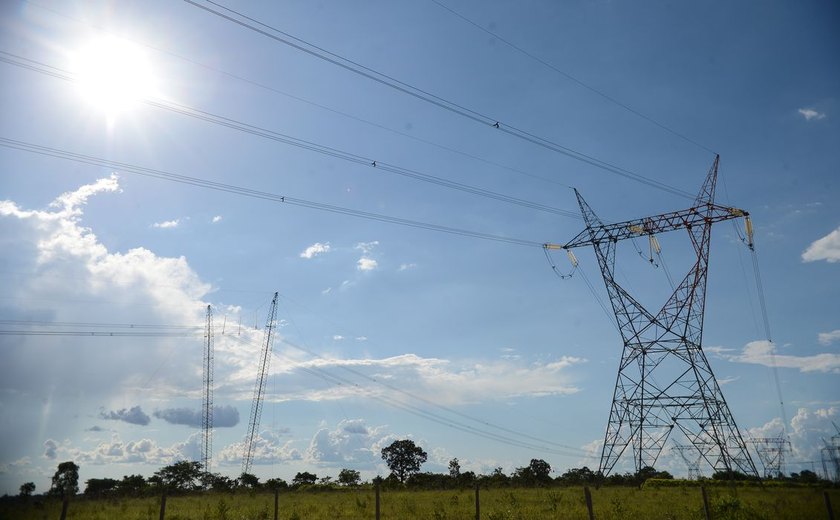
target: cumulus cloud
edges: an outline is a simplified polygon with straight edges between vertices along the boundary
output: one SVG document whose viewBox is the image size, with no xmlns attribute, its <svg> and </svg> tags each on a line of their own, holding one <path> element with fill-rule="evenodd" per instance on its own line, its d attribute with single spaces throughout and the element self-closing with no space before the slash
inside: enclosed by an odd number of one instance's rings
<svg viewBox="0 0 840 520">
<path fill-rule="evenodd" d="M 217 215 L 213 217 L 212 216 L 211 222 L 213 223 L 217 223 L 223 220 L 223 218 L 221 215 Z"/>
<path fill-rule="evenodd" d="M 370 271 L 375 270 L 378 266 L 378 262 L 374 259 L 366 257 L 358 258 L 357 265 L 357 269 L 361 271 Z"/>
<path fill-rule="evenodd" d="M 174 228 L 178 227 L 180 223 L 180 219 L 176 219 L 172 220 L 153 223 L 152 227 L 156 228 L 165 229 Z"/>
<path fill-rule="evenodd" d="M 368 427 L 363 419 L 345 419 L 340 422 L 335 429 L 322 428 L 317 431 L 311 440 L 305 458 L 307 462 L 324 465 L 349 465 L 358 469 L 374 469 L 381 461 L 380 454 L 382 448 L 397 438 L 392 435 L 386 434 L 384 426 Z"/>
<path fill-rule="evenodd" d="M 318 255 L 327 253 L 331 251 L 331 247 L 329 243 L 323 243 L 317 242 L 305 249 L 299 256 L 306 259 L 311 259 Z"/>
<path fill-rule="evenodd" d="M 818 333 L 818 342 L 822 345 L 829 345 L 834 342 L 840 340 L 840 329 L 837 329 L 830 332 L 822 333 Z"/>
<path fill-rule="evenodd" d="M 264 430 L 257 435 L 254 441 L 252 460 L 254 465 L 270 465 L 303 459 L 300 451 L 292 446 L 293 441 L 286 438 L 287 430 Z M 241 465 L 244 449 L 244 441 L 228 445 L 215 455 L 215 460 L 221 465 Z"/>
<path fill-rule="evenodd" d="M 56 459 L 57 454 L 58 444 L 55 440 L 51 439 L 47 439 L 43 445 L 45 449 L 43 456 L 48 459 L 52 460 Z"/>
<path fill-rule="evenodd" d="M 99 413 L 100 418 L 108 420 L 116 420 L 125 422 L 130 424 L 141 425 L 145 426 L 149 424 L 150 418 L 147 414 L 143 412 L 140 406 L 135 406 L 129 409 L 124 408 L 117 411 L 111 411 L 107 412 L 103 410 Z"/>
<path fill-rule="evenodd" d="M 126 442 L 122 440 L 118 434 L 114 434 L 109 441 L 102 442 L 91 449 L 84 449 L 74 446 L 67 440 L 61 444 L 51 440 L 52 456 L 47 458 L 55 459 L 60 455 L 61 460 L 71 460 L 81 465 L 108 465 L 124 463 L 147 464 L 157 466 L 167 465 L 179 460 L 197 460 L 200 455 L 201 437 L 200 433 L 191 434 L 185 441 L 168 446 L 162 446 L 152 439 L 146 438 Z"/>
<path fill-rule="evenodd" d="M 117 177 L 112 175 L 58 196 L 46 209 L 26 209 L 9 200 L 0 201 L 0 246 L 7 260 L 15 265 L 30 266 L 30 271 L 9 281 L 3 288 L 7 296 L 20 303 L 13 313 L 29 316 L 43 316 L 52 321 L 76 322 L 147 323 L 201 323 L 206 303 L 201 299 L 212 290 L 191 268 L 184 257 L 162 257 L 141 246 L 122 252 L 110 251 L 82 221 L 84 208 L 91 197 L 120 191 Z M 17 369 L 3 376 L 0 387 L 23 391 L 41 391 L 45 379 L 61 391 L 65 389 L 107 399 L 116 391 L 133 387 L 158 396 L 165 394 L 182 394 L 192 371 L 187 368 L 196 362 L 182 349 L 172 356 L 175 341 L 171 338 L 156 338 L 145 341 L 144 348 L 137 348 L 136 340 L 112 338 L 65 338 L 61 344 L 33 337 L 3 343 L 5 362 Z M 179 367 L 157 377 L 149 388 L 149 375 L 154 373 L 166 358 L 168 367 Z M 82 301 L 84 305 L 61 303 Z"/>
<path fill-rule="evenodd" d="M 818 111 L 811 108 L 798 108 L 798 113 L 804 117 L 807 121 L 824 119 L 826 116 L 826 114 L 818 112 Z"/>
<path fill-rule="evenodd" d="M 824 260 L 830 263 L 834 263 L 840 261 L 840 227 L 839 227 L 827 235 L 811 243 L 806 250 L 802 253 L 801 257 L 804 262 L 810 262 Z"/>
<path fill-rule="evenodd" d="M 202 427 L 202 411 L 199 409 L 183 408 L 167 408 L 169 409 L 156 410 L 153 414 L 155 417 L 163 420 L 171 424 L 184 425 L 196 428 Z M 225 405 L 227 406 L 213 406 L 213 427 L 231 427 L 236 426 L 239 422 L 239 412 L 237 408 Z"/>
<path fill-rule="evenodd" d="M 786 429 L 783 429 L 783 421 L 777 417 L 760 426 L 748 430 L 752 437 L 763 437 L 767 438 L 778 437 L 781 432 L 786 431 L 791 443 L 792 454 L 787 456 L 788 460 L 799 460 L 803 461 L 820 460 L 821 456 L 820 450 L 824 445 L 821 439 L 830 439 L 836 432 L 833 423 L 840 421 L 840 408 L 835 407 L 819 408 L 799 407 Z M 788 468 L 789 471 L 798 471 L 798 468 Z"/>
<path fill-rule="evenodd" d="M 808 356 L 798 356 L 777 354 L 775 345 L 766 340 L 749 342 L 739 354 L 723 356 L 729 360 L 735 362 L 755 364 L 771 367 L 794 368 L 802 372 L 825 372 L 840 373 L 840 354 L 824 353 Z"/>
</svg>

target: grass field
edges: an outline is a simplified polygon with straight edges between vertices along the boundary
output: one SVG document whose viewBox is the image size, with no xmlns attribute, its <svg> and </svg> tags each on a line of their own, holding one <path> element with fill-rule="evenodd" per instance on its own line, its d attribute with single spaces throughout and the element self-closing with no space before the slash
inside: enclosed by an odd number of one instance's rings
<svg viewBox="0 0 840 520">
<path fill-rule="evenodd" d="M 828 519 L 822 489 L 773 487 L 769 488 L 709 488 L 708 494 L 713 519 Z M 701 491 L 695 487 L 646 489 L 606 487 L 591 490 L 596 519 L 704 519 Z M 583 488 L 542 489 L 482 489 L 480 496 L 480 518 L 490 520 L 549 519 L 588 519 Z M 167 497 L 165 519 L 170 520 L 205 520 L 274 519 L 274 494 L 241 492 L 236 494 L 207 494 Z M 375 493 L 372 488 L 326 492 L 282 492 L 279 497 L 279 518 L 286 520 L 371 519 L 375 518 Z M 475 519 L 475 495 L 473 490 L 451 491 L 381 491 L 381 519 Z M 86 499 L 79 497 L 69 503 L 67 519 L 106 520 L 116 519 L 137 520 L 158 520 L 160 510 L 160 498 Z M 3 501 L 0 505 L 0 519 L 59 519 L 62 502 L 34 497 L 27 502 Z M 832 505 L 837 509 L 840 504 L 840 489 L 828 491 Z"/>
</svg>

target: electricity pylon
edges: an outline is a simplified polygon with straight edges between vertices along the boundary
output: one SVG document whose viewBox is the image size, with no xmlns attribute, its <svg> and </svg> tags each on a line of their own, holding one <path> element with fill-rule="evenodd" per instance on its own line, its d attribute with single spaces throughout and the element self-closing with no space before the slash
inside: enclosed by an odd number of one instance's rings
<svg viewBox="0 0 840 520">
<path fill-rule="evenodd" d="M 711 228 L 714 223 L 749 216 L 744 210 L 715 204 L 714 199 L 719 160 L 717 156 L 693 205 L 686 209 L 613 224 L 604 224 L 575 189 L 576 196 L 587 228 L 563 246 L 545 244 L 546 249 L 571 249 L 591 245 L 596 254 L 619 330 L 624 343 L 599 468 L 603 475 L 608 475 L 627 447 L 632 446 L 636 470 L 654 465 L 672 431 L 677 428 L 716 471 L 736 471 L 757 476 L 757 471 L 702 348 L 702 338 Z M 697 260 L 656 315 L 641 305 L 614 277 L 616 246 L 622 240 L 685 229 L 696 254 Z"/>
<path fill-rule="evenodd" d="M 266 377 L 270 363 L 272 351 L 273 331 L 276 325 L 276 314 L 278 293 L 275 291 L 266 323 L 263 344 L 260 356 L 260 363 L 254 391 L 248 429 L 245 440 L 245 447 L 242 466 L 243 473 L 250 473 L 253 458 L 255 441 L 258 433 L 263 403 L 262 404 Z"/>
<path fill-rule="evenodd" d="M 211 470 L 212 452 L 213 418 L 213 367 L 214 363 L 213 324 L 213 313 L 210 305 L 208 305 L 206 311 L 205 346 L 203 360 L 203 380 L 202 425 L 201 462 L 205 473 L 209 474 Z"/>
<path fill-rule="evenodd" d="M 702 459 L 702 453 L 697 450 L 693 445 L 673 445 L 674 450 L 678 452 L 680 456 L 686 465 L 688 470 L 688 480 L 698 480 L 701 475 L 699 468 L 699 464 Z"/>
<path fill-rule="evenodd" d="M 791 451 L 791 446 L 789 440 L 783 434 L 778 437 L 768 438 L 751 438 L 750 441 L 755 446 L 755 450 L 758 455 L 764 469 L 764 478 L 780 478 L 784 476 L 784 459 L 785 453 Z"/>
</svg>

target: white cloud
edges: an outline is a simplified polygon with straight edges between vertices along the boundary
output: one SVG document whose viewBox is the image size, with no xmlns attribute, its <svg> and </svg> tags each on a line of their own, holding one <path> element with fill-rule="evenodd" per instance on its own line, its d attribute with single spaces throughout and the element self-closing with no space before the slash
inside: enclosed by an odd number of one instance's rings
<svg viewBox="0 0 840 520">
<path fill-rule="evenodd" d="M 822 345 L 828 345 L 836 341 L 840 340 L 840 329 L 837 329 L 830 332 L 822 333 L 818 333 L 818 342 Z"/>
<path fill-rule="evenodd" d="M 344 339 L 344 336 L 340 335 L 335 335 L 331 338 L 335 341 L 340 341 Z"/>
<path fill-rule="evenodd" d="M 305 249 L 299 256 L 306 259 L 311 259 L 321 254 L 327 253 L 331 251 L 331 247 L 329 243 L 324 243 L 316 242 Z"/>
<path fill-rule="evenodd" d="M 179 460 L 197 460 L 200 454 L 201 433 L 197 432 L 189 436 L 186 441 L 173 444 L 169 447 L 159 446 L 153 439 L 145 438 L 134 441 L 124 442 L 118 434 L 113 434 L 110 441 L 101 442 L 90 450 L 72 446 L 69 439 L 60 444 L 51 439 L 47 441 L 52 457 L 46 456 L 52 459 L 71 460 L 81 465 L 108 465 L 124 463 L 145 464 L 156 466 L 167 465 Z"/>
<path fill-rule="evenodd" d="M 223 220 L 223 218 L 221 215 L 217 215 L 213 217 L 211 221 L 213 223 L 217 223 Z"/>
<path fill-rule="evenodd" d="M 816 120 L 820 120 L 825 118 L 826 114 L 817 111 L 811 108 L 798 108 L 798 113 L 804 117 L 807 121 Z"/>
<path fill-rule="evenodd" d="M 378 266 L 378 262 L 371 258 L 365 257 L 361 257 L 357 262 L 357 269 L 361 271 L 370 271 L 375 270 Z"/>
<path fill-rule="evenodd" d="M 43 456 L 48 459 L 52 460 L 56 459 L 57 455 L 58 444 L 55 440 L 51 439 L 47 439 L 43 445 L 45 449 Z"/>
<path fill-rule="evenodd" d="M 360 242 L 355 245 L 354 249 L 362 251 L 363 255 L 366 255 L 371 253 L 375 247 L 379 245 L 379 241 L 372 241 L 370 242 Z"/>
<path fill-rule="evenodd" d="M 155 228 L 165 229 L 174 228 L 178 227 L 180 223 L 180 219 L 176 219 L 172 220 L 154 223 L 151 225 Z"/>
<path fill-rule="evenodd" d="M 280 401 L 295 400 L 319 401 L 372 396 L 401 401 L 407 398 L 406 394 L 395 393 L 394 388 L 447 405 L 503 400 L 516 397 L 534 397 L 571 394 L 579 391 L 570 381 L 571 377 L 567 373 L 570 368 L 585 361 L 579 358 L 563 357 L 556 361 L 545 363 L 528 363 L 520 359 L 505 359 L 477 362 L 463 361 L 457 362 L 436 358 L 423 358 L 413 353 L 381 359 L 351 359 L 323 358 L 284 364 L 274 373 L 282 373 L 285 384 L 286 393 L 277 393 L 273 398 Z M 357 384 L 325 387 L 312 384 L 311 370 L 321 371 L 326 374 L 339 373 L 343 377 L 351 377 Z"/>
<path fill-rule="evenodd" d="M 333 466 L 346 465 L 358 469 L 374 469 L 381 461 L 380 454 L 383 447 L 397 439 L 394 435 L 385 434 L 385 426 L 368 427 L 362 419 L 345 419 L 340 422 L 335 429 L 321 428 L 314 435 L 306 452 L 305 459 L 310 463 Z"/>
<path fill-rule="evenodd" d="M 775 353 L 775 345 L 765 340 L 749 342 L 740 354 L 724 356 L 730 361 L 744 363 L 757 364 L 770 367 L 791 368 L 797 369 L 801 372 L 825 372 L 840 373 L 840 354 L 824 353 L 808 356 L 781 355 Z"/>
<path fill-rule="evenodd" d="M 303 459 L 298 449 L 292 447 L 293 441 L 285 438 L 286 431 L 280 430 L 264 430 L 255 436 L 252 455 L 252 461 L 254 465 L 269 465 Z M 241 465 L 244 449 L 244 441 L 228 445 L 213 457 L 216 462 L 223 465 Z"/>
<path fill-rule="evenodd" d="M 815 241 L 802 253 L 801 257 L 804 262 L 810 262 L 824 260 L 830 263 L 834 263 L 840 261 L 840 227 L 839 227 L 827 235 Z"/>
<path fill-rule="evenodd" d="M 404 263 L 399 266 L 398 271 L 400 272 L 415 268 L 417 267 L 417 264 L 413 263 Z"/>
</svg>

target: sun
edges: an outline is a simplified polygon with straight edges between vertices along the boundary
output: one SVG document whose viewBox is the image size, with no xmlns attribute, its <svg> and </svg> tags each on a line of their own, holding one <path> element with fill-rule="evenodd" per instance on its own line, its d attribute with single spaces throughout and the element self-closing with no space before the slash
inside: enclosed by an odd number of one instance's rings
<svg viewBox="0 0 840 520">
<path fill-rule="evenodd" d="M 83 97 L 90 105 L 112 117 L 128 110 L 144 99 L 157 96 L 157 79 L 147 54 L 139 45 L 111 36 L 92 40 L 71 56 L 71 68 L 75 79 Z"/>
</svg>

